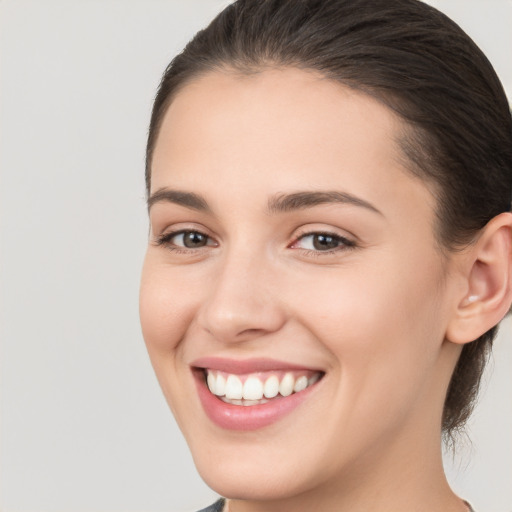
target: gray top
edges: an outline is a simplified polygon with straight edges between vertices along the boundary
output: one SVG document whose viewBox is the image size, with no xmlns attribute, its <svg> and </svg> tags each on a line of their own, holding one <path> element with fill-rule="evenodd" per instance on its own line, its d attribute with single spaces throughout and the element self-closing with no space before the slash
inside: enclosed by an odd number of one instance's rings
<svg viewBox="0 0 512 512">
<path fill-rule="evenodd" d="M 220 499 L 210 506 L 200 510 L 200 511 L 197 512 L 222 512 L 225 504 L 225 500 L 224 498 L 220 498 Z M 468 512 L 475 512 L 471 505 L 466 501 L 463 502 L 468 506 Z"/>
<path fill-rule="evenodd" d="M 210 506 L 200 510 L 200 511 L 197 512 L 222 512 L 225 502 L 224 498 L 220 498 L 220 499 Z"/>
</svg>

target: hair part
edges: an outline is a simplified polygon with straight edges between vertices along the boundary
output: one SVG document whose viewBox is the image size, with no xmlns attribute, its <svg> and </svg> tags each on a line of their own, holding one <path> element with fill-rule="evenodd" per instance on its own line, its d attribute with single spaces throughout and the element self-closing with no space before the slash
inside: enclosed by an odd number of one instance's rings
<svg viewBox="0 0 512 512">
<path fill-rule="evenodd" d="M 168 66 L 161 81 L 152 111 L 146 153 L 146 180 L 148 195 L 151 184 L 151 161 L 163 118 L 170 103 L 183 87 L 206 73 L 222 70 L 249 75 L 271 67 L 292 67 L 319 72 L 324 77 L 369 95 L 386 105 L 404 121 L 407 128 L 398 141 L 410 171 L 432 187 L 437 203 L 435 232 L 440 248 L 453 252 L 470 244 L 493 217 L 510 209 L 512 193 L 512 118 L 503 88 L 491 64 L 474 42 L 450 19 L 432 7 L 417 0 L 238 0 L 222 11 L 205 29 L 200 31 Z M 442 428 L 448 437 L 462 427 L 471 413 L 478 391 L 482 373 L 497 331 L 494 327 L 474 341 L 465 345 L 453 374 L 444 405 Z"/>
</svg>

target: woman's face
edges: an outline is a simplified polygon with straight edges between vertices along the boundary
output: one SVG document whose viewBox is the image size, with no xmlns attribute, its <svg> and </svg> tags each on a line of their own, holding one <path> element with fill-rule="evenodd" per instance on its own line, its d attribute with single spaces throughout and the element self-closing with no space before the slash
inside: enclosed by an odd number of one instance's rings
<svg viewBox="0 0 512 512">
<path fill-rule="evenodd" d="M 423 182 L 406 171 L 397 143 L 402 126 L 389 110 L 371 98 L 308 72 L 292 69 L 275 69 L 248 76 L 217 72 L 204 75 L 181 90 L 166 112 L 154 153 L 150 205 L 151 234 L 142 279 L 140 308 L 143 332 L 154 369 L 167 400 L 187 440 L 200 473 L 209 485 L 224 495 L 250 499 L 286 498 L 358 477 L 403 470 L 401 464 L 439 446 L 429 444 L 439 433 L 443 399 L 457 354 L 453 345 L 443 340 L 456 290 L 451 278 L 451 262 L 436 249 L 433 229 L 435 200 Z"/>
</svg>

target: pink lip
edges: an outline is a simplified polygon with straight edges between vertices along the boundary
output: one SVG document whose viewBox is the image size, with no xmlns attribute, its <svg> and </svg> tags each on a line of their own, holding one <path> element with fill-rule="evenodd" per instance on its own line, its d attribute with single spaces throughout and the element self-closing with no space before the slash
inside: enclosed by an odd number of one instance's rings
<svg viewBox="0 0 512 512">
<path fill-rule="evenodd" d="M 268 359 L 253 359 L 244 361 L 230 360 L 218 358 L 203 358 L 194 362 L 195 369 L 194 374 L 199 397 L 206 414 L 212 422 L 224 429 L 242 431 L 254 430 L 271 425 L 290 413 L 314 392 L 318 383 L 302 391 L 286 397 L 277 397 L 264 404 L 249 406 L 242 406 L 226 403 L 210 392 L 206 384 L 202 368 L 209 368 L 232 373 L 239 374 L 277 370 L 293 370 L 308 369 L 303 366 L 299 366 Z"/>
<path fill-rule="evenodd" d="M 264 358 L 256 358 L 244 360 L 239 360 L 214 357 L 205 357 L 196 360 L 190 365 L 197 368 L 208 368 L 234 374 L 243 374 L 277 370 L 315 370 L 315 368 L 309 368 L 305 366 L 293 364 L 287 362 Z"/>
</svg>

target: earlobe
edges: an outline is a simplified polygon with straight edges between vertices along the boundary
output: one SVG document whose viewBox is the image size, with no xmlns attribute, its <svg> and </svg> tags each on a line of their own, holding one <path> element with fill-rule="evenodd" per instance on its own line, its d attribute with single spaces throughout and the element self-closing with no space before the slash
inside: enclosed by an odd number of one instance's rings
<svg viewBox="0 0 512 512">
<path fill-rule="evenodd" d="M 466 286 L 466 293 L 458 302 L 455 313 L 448 326 L 445 338 L 453 343 L 462 344 L 473 341 L 500 322 L 509 310 L 512 300 L 512 213 L 502 213 L 491 220 L 482 231 L 478 240 L 467 252 L 467 263 L 465 272 Z"/>
</svg>

